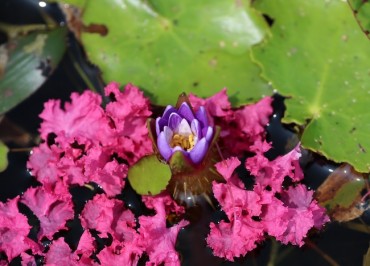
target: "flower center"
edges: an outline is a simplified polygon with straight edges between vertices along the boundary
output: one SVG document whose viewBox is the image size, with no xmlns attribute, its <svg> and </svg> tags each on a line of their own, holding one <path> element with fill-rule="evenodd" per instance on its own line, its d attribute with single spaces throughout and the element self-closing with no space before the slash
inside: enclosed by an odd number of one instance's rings
<svg viewBox="0 0 370 266">
<path fill-rule="evenodd" d="M 191 134 L 187 136 L 178 134 L 174 134 L 170 143 L 170 145 L 172 148 L 176 146 L 180 146 L 183 149 L 187 151 L 188 151 L 192 150 L 195 145 L 195 136 L 192 134 Z"/>
</svg>

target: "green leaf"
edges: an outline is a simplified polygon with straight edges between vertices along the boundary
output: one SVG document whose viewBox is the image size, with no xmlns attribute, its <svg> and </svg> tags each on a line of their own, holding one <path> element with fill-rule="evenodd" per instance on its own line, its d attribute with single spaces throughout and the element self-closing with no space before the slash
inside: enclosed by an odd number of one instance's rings
<svg viewBox="0 0 370 266">
<path fill-rule="evenodd" d="M 253 56 L 261 64 L 263 71 L 263 76 L 270 80 L 281 94 L 290 97 L 285 101 L 287 109 L 285 113 L 284 122 L 306 125 L 301 140 L 304 147 L 320 153 L 337 162 L 348 162 L 361 172 L 368 172 L 370 168 L 370 140 L 369 136 L 370 128 L 369 116 L 370 96 L 370 62 L 368 58 L 370 51 L 370 46 L 367 38 L 360 30 L 347 3 L 340 0 L 323 1 L 319 0 L 306 1 L 302 0 L 287 0 L 265 1 L 256 1 L 256 6 L 274 20 L 272 27 L 272 35 L 269 40 L 253 49 Z"/>
<path fill-rule="evenodd" d="M 65 38 L 67 32 L 66 28 L 59 28 L 51 31 L 39 31 L 20 37 L 11 40 L 0 47 L 0 114 L 4 113 L 18 104 L 29 96 L 39 88 L 59 63 L 63 55 L 66 48 L 66 42 Z"/>
<path fill-rule="evenodd" d="M 8 148 L 4 143 L 0 141 L 0 172 L 2 172 L 7 169 L 8 163 L 8 159 L 7 157 L 9 149 Z"/>
<path fill-rule="evenodd" d="M 90 60 L 102 69 L 104 81 L 108 82 L 113 80 L 122 83 L 133 83 L 146 91 L 154 103 L 161 105 L 166 105 L 171 102 L 182 92 L 193 92 L 200 96 L 210 96 L 224 87 L 229 88 L 228 92 L 233 104 L 239 105 L 261 97 L 265 94 L 272 94 L 269 85 L 258 76 L 259 68 L 250 60 L 250 47 L 262 41 L 265 35 L 266 25 L 260 14 L 251 8 L 247 0 L 236 1 L 232 0 L 217 1 L 209 0 L 169 1 L 165 0 L 147 1 L 113 1 L 107 0 L 95 1 L 89 0 L 82 13 L 82 19 L 85 31 L 81 35 L 81 39 Z"/>
<path fill-rule="evenodd" d="M 360 26 L 363 32 L 369 37 L 370 37 L 370 3 L 369 1 L 359 0 L 348 0 L 348 2 L 353 11 Z"/>
<path fill-rule="evenodd" d="M 146 156 L 139 160 L 135 165 L 131 166 L 128 172 L 128 178 L 131 185 L 136 192 L 141 195 L 154 195 L 158 194 L 165 189 L 171 177 L 171 171 L 168 165 L 160 162 L 155 154 L 154 155 Z"/>
<path fill-rule="evenodd" d="M 315 197 L 318 200 L 319 204 L 325 207 L 332 218 L 333 219 L 340 222 L 349 221 L 359 217 L 364 212 L 364 208 L 360 207 L 362 196 L 362 191 L 366 189 L 366 182 L 363 175 L 355 171 L 352 167 L 347 164 L 344 164 L 336 169 L 334 172 L 330 174 L 320 187 L 317 189 Z"/>
</svg>

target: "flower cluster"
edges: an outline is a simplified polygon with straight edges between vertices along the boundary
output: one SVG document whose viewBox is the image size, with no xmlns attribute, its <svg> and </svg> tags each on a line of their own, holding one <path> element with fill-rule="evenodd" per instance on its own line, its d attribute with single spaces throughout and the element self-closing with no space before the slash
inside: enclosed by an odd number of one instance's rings
<svg viewBox="0 0 370 266">
<path fill-rule="evenodd" d="M 255 104 L 247 105 L 238 109 L 232 109 L 225 90 L 207 99 L 202 99 L 190 94 L 189 102 L 183 101 L 176 107 L 168 106 L 163 115 L 155 120 L 155 143 L 151 143 L 145 121 L 151 116 L 148 99 L 134 86 L 128 84 L 121 93 L 116 83 L 110 83 L 104 91 L 111 100 L 105 108 L 101 108 L 102 98 L 98 95 L 87 90 L 82 94 L 72 93 L 70 103 L 65 103 L 63 109 L 59 100 L 50 100 L 41 114 L 42 122 L 40 132 L 43 142 L 33 150 L 27 165 L 41 186 L 30 188 L 21 196 L 0 204 L 0 251 L 6 253 L 7 261 L 0 261 L 0 266 L 20 255 L 23 265 L 36 265 L 34 255 L 42 255 L 47 265 L 136 265 L 141 258 L 147 256 L 146 265 L 180 265 L 180 258 L 175 248 L 178 232 L 190 222 L 181 218 L 186 210 L 175 202 L 167 192 L 154 196 L 143 196 L 142 200 L 147 209 L 151 209 L 151 215 L 135 215 L 128 204 L 119 197 L 123 190 L 128 169 L 144 156 L 153 153 L 152 144 L 167 163 L 178 152 L 194 165 L 201 164 L 215 139 L 215 129 L 221 127 L 218 143 L 221 153 L 230 157 L 215 164 L 211 158 L 199 172 L 214 166 L 225 182 L 212 182 L 211 190 L 228 219 L 217 224 L 211 223 L 207 242 L 216 256 L 232 260 L 255 248 L 268 234 L 282 242 L 301 246 L 309 230 L 314 227 L 320 229 L 328 219 L 324 211 L 312 197 L 312 192 L 299 182 L 304 178 L 298 162 L 300 155 L 299 146 L 287 154 L 270 161 L 263 154 L 272 147 L 265 140 L 265 127 L 272 112 L 272 97 L 267 97 Z M 75 206 L 70 190 L 74 186 L 83 186 L 87 184 L 97 184 L 104 192 L 96 194 L 85 203 L 80 213 Z M 77 218 L 84 230 L 77 246 L 72 249 L 58 233 L 69 229 L 66 222 Z M 254 188 L 248 191 L 233 170 L 241 164 L 237 157 L 246 152 L 255 154 L 247 159 L 244 166 L 254 177 Z M 18 203 L 26 205 L 39 220 L 40 227 L 36 239 L 29 238 L 30 227 L 25 216 L 19 212 Z M 46 239 L 52 240 L 50 248 L 45 248 L 40 242 Z M 98 238 L 111 240 L 101 247 L 97 246 Z M 285 177 L 290 177 L 292 185 L 283 187 Z M 167 217 L 176 216 L 176 223 L 169 224 Z"/>
</svg>

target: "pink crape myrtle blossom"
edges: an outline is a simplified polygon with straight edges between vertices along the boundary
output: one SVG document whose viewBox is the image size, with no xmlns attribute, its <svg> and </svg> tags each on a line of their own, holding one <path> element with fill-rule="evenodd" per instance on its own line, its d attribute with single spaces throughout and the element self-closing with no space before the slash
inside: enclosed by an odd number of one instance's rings
<svg viewBox="0 0 370 266">
<path fill-rule="evenodd" d="M 265 142 L 252 147 L 252 149 L 256 151 L 256 155 L 247 159 L 245 165 L 246 169 L 250 171 L 252 175 L 256 177 L 256 183 L 257 183 L 263 186 L 271 188 L 275 192 L 282 192 L 282 185 L 285 177 L 289 177 L 292 181 L 296 182 L 302 180 L 303 176 L 303 173 L 299 165 L 299 159 L 301 155 L 299 148 L 299 144 L 290 152 L 282 156 L 278 157 L 272 161 L 270 161 L 263 155 L 266 150 L 270 145 Z M 262 148 L 262 150 L 257 150 L 258 147 Z"/>
<path fill-rule="evenodd" d="M 223 89 L 222 91 L 206 99 L 199 98 L 192 94 L 189 95 L 189 99 L 195 111 L 196 111 L 202 106 L 204 106 L 209 116 L 208 119 L 212 126 L 217 125 L 221 127 L 220 140 L 219 146 L 220 145 L 222 153 L 227 156 L 240 156 L 246 152 L 251 151 L 250 147 L 257 141 L 260 141 L 264 139 L 265 131 L 265 127 L 268 123 L 273 110 L 271 105 L 272 101 L 272 97 L 266 97 L 254 104 L 246 105 L 238 109 L 232 109 L 227 96 L 227 90 Z"/>
<path fill-rule="evenodd" d="M 149 261 L 145 265 L 151 266 L 158 265 L 175 266 L 179 266 L 180 262 L 178 254 L 175 249 L 175 245 L 178 233 L 184 227 L 190 223 L 186 220 L 182 220 L 168 229 L 166 225 L 166 217 L 169 213 L 173 212 L 178 214 L 183 213 L 184 209 L 176 204 L 168 195 L 159 195 L 154 197 L 144 197 L 143 201 L 148 208 L 153 208 L 156 213 L 154 216 L 140 216 L 139 219 L 140 226 L 139 231 L 141 239 L 141 243 L 149 257 Z"/>
<path fill-rule="evenodd" d="M 63 238 L 58 239 L 53 241 L 48 252 L 47 252 L 45 257 L 46 265 L 55 266 L 80 266 L 99 265 L 83 253 L 81 257 L 70 249 L 70 248 Z"/>
<path fill-rule="evenodd" d="M 290 152 L 271 161 L 264 157 L 264 153 L 269 149 L 269 144 L 263 141 L 251 147 L 256 154 L 255 156 L 247 159 L 246 166 L 255 177 L 255 184 L 252 191 L 246 190 L 241 182 L 238 182 L 233 173 L 236 167 L 240 165 L 240 161 L 235 156 L 216 164 L 216 169 L 226 180 L 225 184 L 213 183 L 213 190 L 215 197 L 219 202 L 222 209 L 226 214 L 230 222 L 222 221 L 218 224 L 211 223 L 207 243 L 213 250 L 215 255 L 233 261 L 234 257 L 244 256 L 249 251 L 255 248 L 264 238 L 265 233 L 286 244 L 290 243 L 301 247 L 304 243 L 304 239 L 311 228 L 321 229 L 329 219 L 325 213 L 325 209 L 319 206 L 312 196 L 313 192 L 308 190 L 303 184 L 294 185 L 304 177 L 298 161 L 300 155 L 299 144 Z M 290 178 L 293 185 L 288 188 L 283 188 L 283 182 L 286 177 Z"/>
<path fill-rule="evenodd" d="M 9 261 L 19 255 L 23 252 L 30 249 L 34 252 L 38 253 L 40 250 L 40 246 L 32 240 L 28 238 L 28 234 L 31 228 L 27 221 L 27 217 L 20 213 L 18 209 L 17 205 L 19 201 L 19 196 L 15 198 L 10 200 L 5 203 L 0 202 L 0 251 L 5 253 Z M 4 265 L 8 265 L 6 262 Z"/>
<path fill-rule="evenodd" d="M 107 237 L 108 233 L 112 235 L 116 238 L 121 241 L 127 239 L 131 240 L 136 233 L 135 229 L 136 223 L 135 218 L 131 211 L 125 208 L 122 201 L 115 199 L 110 199 L 104 194 L 97 194 L 93 199 L 87 202 L 81 214 L 81 222 L 82 226 L 86 229 L 92 229 L 96 230 L 100 233 L 100 237 Z"/>
<path fill-rule="evenodd" d="M 119 90 L 118 83 L 112 82 L 105 89 L 105 95 L 114 97 L 112 101 L 106 105 L 106 113 L 114 123 L 113 131 L 117 141 L 115 151 L 120 156 L 132 164 L 142 157 L 153 152 L 151 140 L 148 137 L 148 130 L 146 126 L 146 121 L 151 114 L 149 101 L 138 88 L 130 84 L 126 85 L 123 91 Z"/>
<path fill-rule="evenodd" d="M 152 152 L 152 146 L 146 126 L 146 121 L 151 114 L 149 107 L 149 100 L 143 96 L 142 92 L 130 84 L 126 86 L 123 92 L 119 91 L 118 83 L 111 83 L 105 89 L 105 93 L 112 97 L 112 102 L 108 103 L 105 110 L 101 107 L 102 97 L 90 91 L 86 91 L 80 95 L 76 93 L 72 94 L 70 103 L 65 103 L 63 109 L 59 100 L 50 100 L 45 104 L 45 108 L 40 116 L 43 120 L 40 130 L 41 137 L 45 142 L 38 147 L 34 149 L 27 164 L 32 173 L 46 188 L 63 193 L 67 193 L 69 186 L 74 184 L 83 185 L 90 182 L 96 182 L 110 196 L 114 196 L 120 193 L 125 184 L 124 179 L 127 175 L 128 166 L 117 161 L 116 157 L 127 161 L 129 165 L 135 162 L 140 158 Z"/>
<path fill-rule="evenodd" d="M 261 205 L 257 203 L 260 199 L 259 195 L 253 191 L 248 191 L 241 187 L 242 183 L 234 184 L 231 177 L 235 169 L 241 162 L 234 157 L 216 164 L 216 169 L 226 179 L 226 184 L 218 183 L 213 183 L 213 190 L 215 197 L 221 205 L 221 207 L 225 212 L 230 222 L 221 221 L 219 224 L 210 223 L 211 230 L 207 238 L 207 243 L 213 250 L 215 255 L 233 261 L 235 257 L 239 257 L 244 255 L 255 248 L 259 242 L 263 240 L 263 228 L 261 224 L 253 220 L 253 217 L 261 215 Z"/>
<path fill-rule="evenodd" d="M 38 238 L 40 239 L 43 237 L 52 238 L 53 234 L 62 229 L 66 229 L 66 221 L 73 218 L 74 214 L 72 202 L 72 198 L 70 194 L 54 194 L 53 192 L 45 190 L 45 188 L 41 187 L 35 188 L 30 188 L 26 191 L 22 197 L 21 202 L 28 206 L 32 211 L 36 215 L 40 222 L 40 230 L 38 234 Z"/>
</svg>

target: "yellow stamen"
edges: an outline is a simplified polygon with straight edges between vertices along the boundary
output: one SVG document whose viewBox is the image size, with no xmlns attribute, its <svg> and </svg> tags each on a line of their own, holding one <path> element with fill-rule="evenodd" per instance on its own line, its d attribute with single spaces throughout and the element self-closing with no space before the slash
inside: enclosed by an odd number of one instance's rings
<svg viewBox="0 0 370 266">
<path fill-rule="evenodd" d="M 180 146 L 183 149 L 187 151 L 188 151 L 192 150 L 195 145 L 195 137 L 192 133 L 188 136 L 186 136 L 178 134 L 174 134 L 171 141 L 170 145 L 172 148 L 176 146 Z"/>
</svg>

